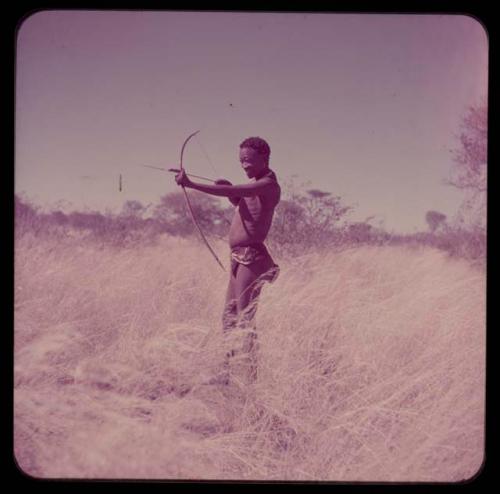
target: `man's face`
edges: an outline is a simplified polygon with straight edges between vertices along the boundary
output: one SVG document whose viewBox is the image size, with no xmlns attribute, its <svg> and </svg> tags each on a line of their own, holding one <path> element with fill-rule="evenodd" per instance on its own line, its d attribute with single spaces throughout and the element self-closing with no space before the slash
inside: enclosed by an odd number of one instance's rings
<svg viewBox="0 0 500 494">
<path fill-rule="evenodd" d="M 241 165 L 248 177 L 251 178 L 256 176 L 267 167 L 267 163 L 265 157 L 257 152 L 255 149 L 246 147 L 242 147 L 244 148 L 240 148 L 240 159 Z"/>
</svg>

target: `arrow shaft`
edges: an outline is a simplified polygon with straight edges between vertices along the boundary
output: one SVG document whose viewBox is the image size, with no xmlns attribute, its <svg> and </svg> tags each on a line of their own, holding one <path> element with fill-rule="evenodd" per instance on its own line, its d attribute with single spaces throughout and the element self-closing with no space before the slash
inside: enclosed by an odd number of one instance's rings
<svg viewBox="0 0 500 494">
<path fill-rule="evenodd" d="M 192 174 L 188 173 L 185 174 L 188 176 L 197 178 L 211 182 L 215 182 L 215 180 L 205 177 Z M 177 169 L 171 168 L 167 170 L 170 172 L 177 173 L 181 172 L 180 171 L 180 169 Z"/>
<path fill-rule="evenodd" d="M 141 165 L 141 166 L 155 169 L 166 172 L 166 171 L 174 173 L 179 173 L 180 169 L 171 168 L 167 170 L 162 168 L 148 165 Z M 215 180 L 201 176 L 196 175 L 192 174 L 185 174 L 191 177 L 197 178 L 208 181 L 213 183 L 216 181 Z"/>
</svg>

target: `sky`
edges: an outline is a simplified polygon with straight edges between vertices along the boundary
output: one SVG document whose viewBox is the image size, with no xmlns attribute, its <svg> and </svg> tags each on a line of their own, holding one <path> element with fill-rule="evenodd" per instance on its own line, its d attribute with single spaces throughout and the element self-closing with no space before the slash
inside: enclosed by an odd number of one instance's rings
<svg viewBox="0 0 500 494">
<path fill-rule="evenodd" d="M 476 19 L 464 15 L 296 13 L 48 10 L 28 16 L 18 28 L 16 54 L 15 191 L 42 207 L 69 210 L 119 211 L 126 200 L 136 200 L 153 208 L 166 193 L 179 191 L 172 174 L 140 166 L 177 167 L 182 143 L 191 132 L 201 131 L 186 147 L 183 164 L 189 173 L 241 183 L 247 182 L 238 160 L 239 145 L 246 137 L 261 136 L 271 145 L 271 168 L 276 172 L 285 192 L 288 183 L 330 192 L 355 209 L 348 219 L 358 221 L 373 216 L 371 223 L 402 234 L 426 229 L 425 213 L 432 208 L 453 218 L 464 196 L 443 182 L 450 173 L 462 116 L 469 106 L 488 96 L 488 34 Z"/>
</svg>

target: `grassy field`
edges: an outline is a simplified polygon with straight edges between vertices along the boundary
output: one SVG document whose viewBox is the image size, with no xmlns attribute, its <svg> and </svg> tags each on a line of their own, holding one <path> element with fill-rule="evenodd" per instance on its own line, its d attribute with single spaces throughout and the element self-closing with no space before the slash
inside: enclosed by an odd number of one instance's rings
<svg viewBox="0 0 500 494">
<path fill-rule="evenodd" d="M 218 370 L 222 357 L 221 314 L 227 279 L 203 245 L 186 239 L 163 237 L 156 245 L 119 249 L 74 237 L 38 239 L 27 233 L 17 238 L 15 250 L 15 455 L 20 467 L 30 476 L 50 478 L 88 478 L 393 481 L 459 481 L 475 475 L 484 458 L 485 344 L 485 272 L 462 260 L 449 258 L 442 252 L 426 247 L 362 247 L 338 251 L 318 251 L 293 259 L 276 259 L 281 266 L 281 278 L 264 288 L 256 318 L 259 341 L 259 375 L 256 384 L 222 386 L 201 384 Z M 224 256 L 228 247 L 216 241 L 215 248 Z"/>
</svg>

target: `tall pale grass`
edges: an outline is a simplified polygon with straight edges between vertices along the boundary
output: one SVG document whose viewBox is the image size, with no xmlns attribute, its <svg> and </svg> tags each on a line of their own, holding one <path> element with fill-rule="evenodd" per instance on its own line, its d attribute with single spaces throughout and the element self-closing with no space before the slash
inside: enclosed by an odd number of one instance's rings
<svg viewBox="0 0 500 494">
<path fill-rule="evenodd" d="M 259 374 L 255 384 L 206 385 L 202 383 L 218 372 L 222 359 L 221 314 L 227 279 L 203 246 L 186 239 L 162 237 L 157 244 L 119 249 L 75 238 L 38 238 L 25 234 L 17 238 L 15 249 L 15 453 L 19 466 L 30 476 L 49 478 L 94 478 L 376 481 L 458 481 L 472 477 L 482 464 L 484 445 L 485 353 L 485 273 L 432 248 L 384 247 L 367 246 L 340 251 L 317 251 L 292 260 L 276 259 L 281 266 L 281 278 L 264 288 L 257 313 L 259 348 Z M 218 253 L 226 252 L 226 245 L 215 242 Z"/>
</svg>

